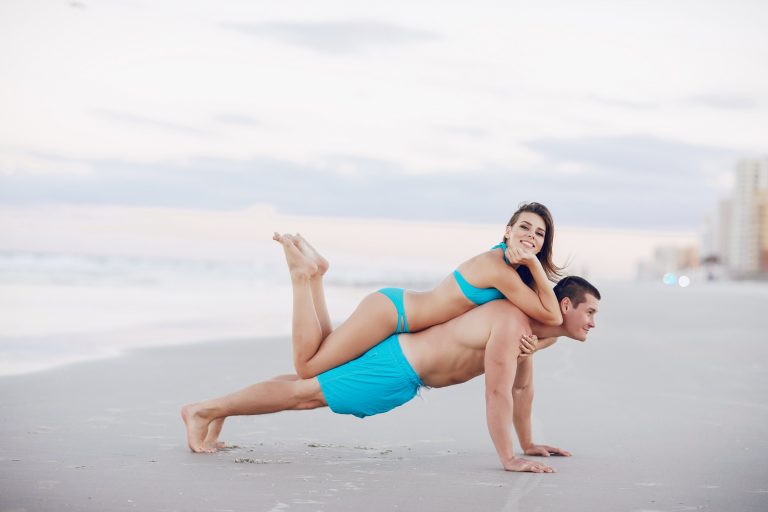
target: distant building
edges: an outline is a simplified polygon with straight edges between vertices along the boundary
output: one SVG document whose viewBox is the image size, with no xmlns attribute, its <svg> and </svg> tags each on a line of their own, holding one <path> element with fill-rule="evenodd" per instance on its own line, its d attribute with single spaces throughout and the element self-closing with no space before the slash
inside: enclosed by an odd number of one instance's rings
<svg viewBox="0 0 768 512">
<path fill-rule="evenodd" d="M 657 246 L 654 250 L 652 258 L 648 261 L 642 261 L 638 266 L 637 273 L 639 279 L 659 279 L 668 274 L 682 275 L 683 274 L 697 274 L 700 265 L 699 252 L 699 248 L 695 246 L 670 246 Z"/>
<path fill-rule="evenodd" d="M 762 265 L 762 240 L 768 240 L 768 236 L 765 236 L 766 225 L 765 208 L 765 193 L 768 189 L 768 158 L 740 161 L 735 170 L 735 183 L 728 213 L 727 224 L 727 249 L 722 256 L 729 270 L 734 277 L 753 277 L 762 272 L 768 271 L 768 267 Z"/>
<path fill-rule="evenodd" d="M 756 196 L 757 222 L 758 228 L 758 262 L 759 272 L 763 274 L 768 274 L 768 189 L 759 192 Z"/>
<path fill-rule="evenodd" d="M 730 239 L 730 200 L 725 199 L 720 202 L 717 209 L 706 218 L 701 235 L 700 255 L 702 260 L 724 264 L 727 262 L 728 250 L 728 246 Z"/>
<path fill-rule="evenodd" d="M 731 200 L 724 199 L 719 202 L 718 208 L 706 219 L 701 238 L 700 264 L 702 268 L 704 278 L 708 280 L 722 279 L 728 275 L 729 249 L 731 227 Z"/>
<path fill-rule="evenodd" d="M 727 199 L 723 199 L 719 205 L 718 212 L 717 239 L 715 256 L 719 256 L 717 259 L 720 264 L 727 267 L 729 263 L 729 248 L 730 232 L 732 228 L 731 201 Z"/>
</svg>

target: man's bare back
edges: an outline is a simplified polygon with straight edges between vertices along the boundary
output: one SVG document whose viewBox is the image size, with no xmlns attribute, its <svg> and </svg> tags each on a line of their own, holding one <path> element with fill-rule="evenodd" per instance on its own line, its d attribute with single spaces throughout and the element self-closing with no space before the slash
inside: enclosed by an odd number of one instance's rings
<svg viewBox="0 0 768 512">
<path fill-rule="evenodd" d="M 488 344 L 494 340 L 509 346 L 510 364 L 515 364 L 519 353 L 518 341 L 523 334 L 531 334 L 530 319 L 516 307 L 507 301 L 491 301 L 447 322 L 414 334 L 401 334 L 399 338 L 404 354 L 424 383 L 428 387 L 438 388 L 465 382 L 484 373 L 486 351 Z"/>
</svg>

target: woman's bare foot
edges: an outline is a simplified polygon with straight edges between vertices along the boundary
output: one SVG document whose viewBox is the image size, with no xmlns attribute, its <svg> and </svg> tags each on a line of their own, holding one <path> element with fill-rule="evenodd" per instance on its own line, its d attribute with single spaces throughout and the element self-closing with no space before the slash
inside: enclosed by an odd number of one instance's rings
<svg viewBox="0 0 768 512">
<path fill-rule="evenodd" d="M 273 239 L 279 242 L 283 247 L 286 259 L 292 279 L 308 279 L 318 272 L 318 265 L 302 253 L 295 244 L 293 236 L 288 234 L 282 235 L 275 233 Z"/>
<path fill-rule="evenodd" d="M 189 448 L 196 453 L 212 453 L 216 449 L 205 445 L 205 439 L 208 433 L 208 427 L 210 422 L 198 414 L 200 408 L 198 404 L 191 404 L 184 406 L 181 410 L 181 415 L 185 425 Z"/>
<path fill-rule="evenodd" d="M 223 426 L 225 418 L 218 418 L 210 422 L 206 436 L 203 443 L 206 448 L 219 449 L 226 447 L 226 443 L 219 441 L 219 436 Z"/>
<path fill-rule="evenodd" d="M 298 233 L 294 237 L 294 242 L 301 252 L 316 264 L 318 268 L 317 275 L 322 276 L 329 270 L 329 262 L 323 257 L 319 253 L 311 244 Z"/>
</svg>

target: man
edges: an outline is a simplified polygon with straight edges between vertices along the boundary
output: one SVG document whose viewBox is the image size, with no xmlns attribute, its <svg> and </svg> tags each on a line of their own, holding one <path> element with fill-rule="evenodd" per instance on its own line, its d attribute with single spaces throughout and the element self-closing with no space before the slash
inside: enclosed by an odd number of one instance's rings
<svg viewBox="0 0 768 512">
<path fill-rule="evenodd" d="M 195 452 L 215 452 L 219 430 L 227 416 L 264 414 L 287 410 L 311 409 L 328 406 L 335 412 L 363 417 L 388 411 L 410 400 L 422 385 L 438 388 L 461 383 L 485 373 L 487 422 L 490 435 L 504 469 L 510 471 L 555 472 L 549 465 L 514 456 L 511 434 L 513 424 L 524 452 L 529 455 L 571 455 L 567 451 L 533 443 L 530 423 L 532 399 L 532 358 L 522 355 L 518 340 L 531 334 L 548 340 L 543 345 L 551 345 L 557 336 L 566 336 L 584 342 L 595 323 L 600 295 L 597 289 L 582 278 L 571 276 L 560 281 L 555 288 L 563 319 L 560 326 L 547 326 L 530 319 L 505 299 L 489 302 L 447 322 L 416 333 L 393 335 L 360 357 L 314 378 L 302 379 L 295 375 L 289 375 L 258 383 L 226 396 L 185 406 L 182 410 L 190 449 Z"/>
</svg>

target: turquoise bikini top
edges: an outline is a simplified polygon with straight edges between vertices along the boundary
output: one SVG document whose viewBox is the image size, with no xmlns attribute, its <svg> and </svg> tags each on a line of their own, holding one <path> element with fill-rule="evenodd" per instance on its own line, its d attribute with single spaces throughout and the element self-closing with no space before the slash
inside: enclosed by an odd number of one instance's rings
<svg viewBox="0 0 768 512">
<path fill-rule="evenodd" d="M 465 297 L 477 305 L 481 305 L 491 301 L 504 298 L 504 296 L 497 288 L 479 288 L 474 286 L 467 281 L 458 270 L 454 270 L 453 275 L 456 281 Z M 506 254 L 506 244 L 503 242 L 492 247 L 491 250 L 499 248 L 503 249 L 504 259 L 507 264 L 509 264 Z"/>
</svg>

